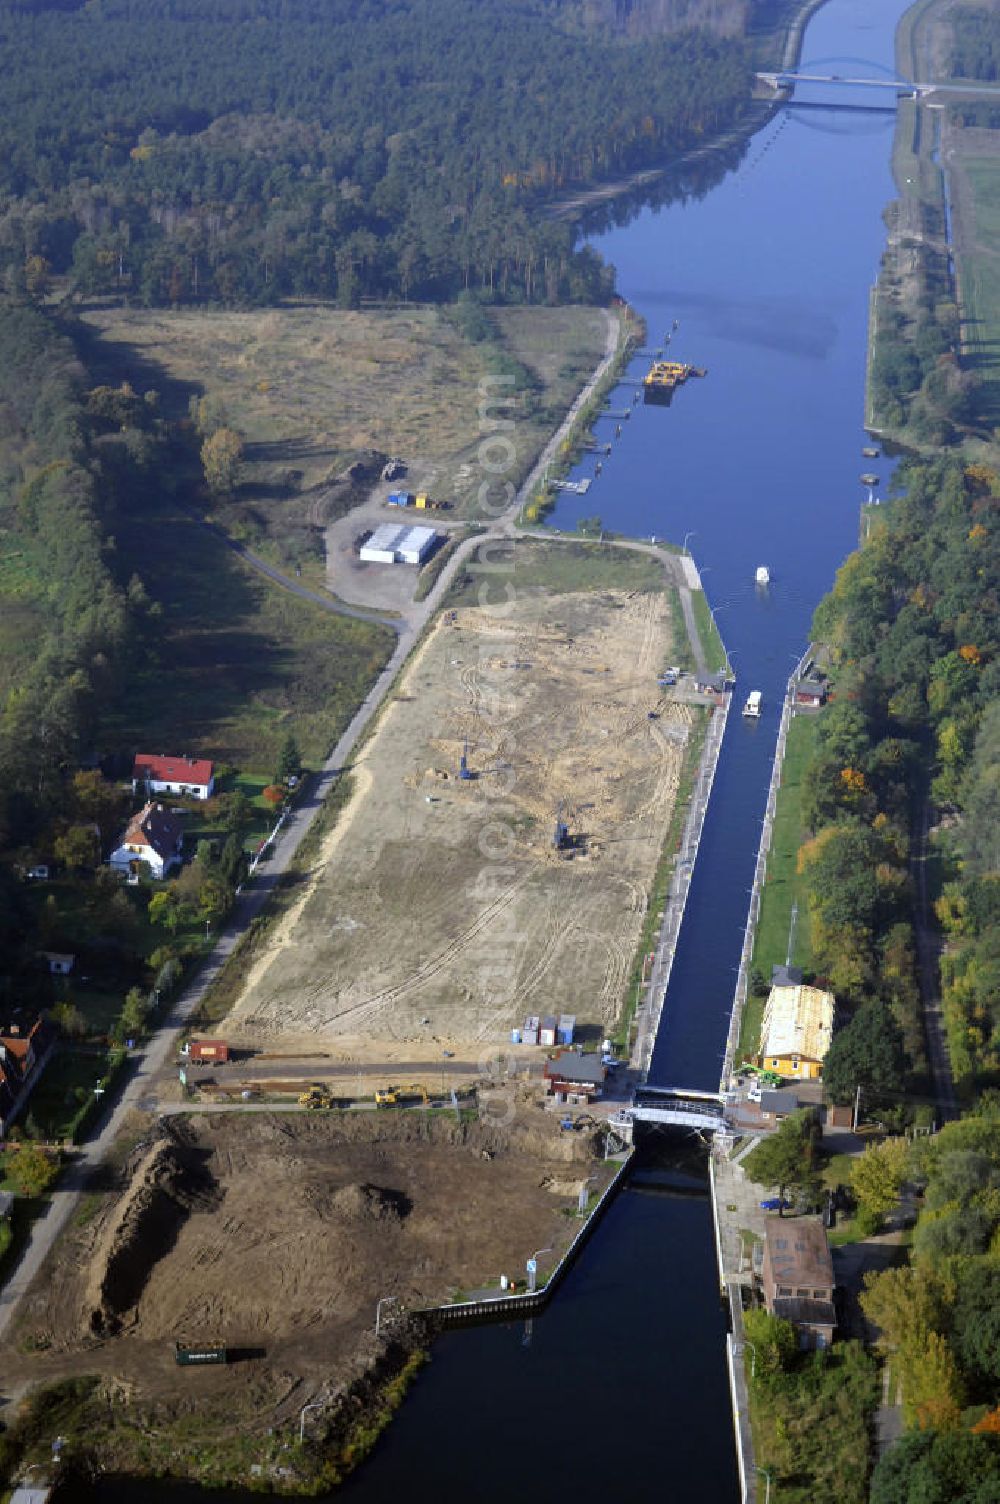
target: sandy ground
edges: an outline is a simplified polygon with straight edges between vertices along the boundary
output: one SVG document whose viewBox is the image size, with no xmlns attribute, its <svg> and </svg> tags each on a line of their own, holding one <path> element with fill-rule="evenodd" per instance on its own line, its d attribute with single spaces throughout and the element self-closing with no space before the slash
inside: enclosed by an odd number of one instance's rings
<svg viewBox="0 0 1000 1504">
<path fill-rule="evenodd" d="M 259 1432 L 280 1420 L 296 1419 L 303 1400 L 319 1388 L 349 1384 L 369 1367 L 376 1351 L 372 1330 L 377 1299 L 393 1295 L 410 1310 L 447 1301 L 459 1289 L 478 1289 L 503 1273 L 522 1276 L 526 1249 L 568 1243 L 576 1222 L 563 1214 L 593 1170 L 592 1146 L 585 1134 L 562 1135 L 554 1118 L 524 1102 L 509 1129 L 412 1112 L 296 1117 L 263 1114 L 176 1119 L 138 1144 L 116 1190 L 99 1194 L 63 1241 L 28 1300 L 5 1358 L 5 1388 L 72 1373 L 98 1373 L 127 1406 L 160 1406 L 159 1419 L 168 1424 L 193 1405 L 205 1422 L 212 1409 Z M 174 1342 L 234 1347 L 238 1360 L 227 1368 L 181 1369 L 173 1361 Z"/>
<path fill-rule="evenodd" d="M 354 796 L 326 843 L 314 873 L 257 964 L 225 1031 L 233 1040 L 296 1048 L 336 1039 L 353 1060 L 364 1061 L 374 1040 L 408 1041 L 410 1059 L 425 1045 L 428 1059 L 439 1059 L 443 1043 L 459 1050 L 506 1040 L 528 1013 L 573 1013 L 592 1039 L 615 1020 L 674 798 L 693 711 L 662 699 L 655 678 L 670 653 L 669 607 L 662 594 L 611 591 L 551 596 L 522 591 L 508 613 L 469 609 L 441 618 L 410 665 L 400 689 L 356 767 Z M 551 844 L 559 812 L 569 828 L 570 849 L 557 853 Z M 471 780 L 457 777 L 465 745 Z"/>
</svg>

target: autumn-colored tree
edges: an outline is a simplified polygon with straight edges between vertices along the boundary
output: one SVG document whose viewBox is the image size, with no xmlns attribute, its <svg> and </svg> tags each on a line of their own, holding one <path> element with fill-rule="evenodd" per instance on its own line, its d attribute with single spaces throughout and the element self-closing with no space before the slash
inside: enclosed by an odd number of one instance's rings
<svg viewBox="0 0 1000 1504">
<path fill-rule="evenodd" d="M 51 268 L 49 261 L 41 255 L 35 254 L 27 257 L 25 264 L 25 284 L 28 291 L 36 295 L 42 295 L 47 290 Z"/>
<path fill-rule="evenodd" d="M 875 1216 L 882 1217 L 896 1205 L 907 1169 L 908 1147 L 904 1138 L 890 1138 L 880 1144 L 868 1146 L 862 1155 L 854 1160 L 850 1174 L 851 1185 L 854 1193 L 863 1206 Z"/>
<path fill-rule="evenodd" d="M 26 1143 L 8 1158 L 8 1175 L 17 1192 L 24 1197 L 36 1197 L 42 1195 L 52 1182 L 57 1172 L 57 1164 L 51 1155 L 41 1146 Z"/>
<path fill-rule="evenodd" d="M 273 784 L 265 787 L 262 791 L 262 796 L 265 801 L 273 805 L 278 805 L 283 801 L 286 795 L 287 791 L 284 786 L 277 784 Z"/>
<path fill-rule="evenodd" d="M 54 851 L 56 858 L 69 869 L 82 869 L 96 866 L 100 859 L 100 844 L 97 829 L 92 825 L 72 825 L 54 841 Z"/>
<path fill-rule="evenodd" d="M 243 441 L 235 431 L 222 426 L 215 431 L 202 443 L 201 456 L 206 483 L 213 492 L 219 494 L 229 494 L 235 489 L 244 452 Z"/>
</svg>

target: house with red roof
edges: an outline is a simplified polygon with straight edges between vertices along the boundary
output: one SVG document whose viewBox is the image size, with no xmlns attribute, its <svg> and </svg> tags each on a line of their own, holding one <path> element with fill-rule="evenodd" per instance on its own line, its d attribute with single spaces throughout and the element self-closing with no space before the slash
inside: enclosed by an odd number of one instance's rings
<svg viewBox="0 0 1000 1504">
<path fill-rule="evenodd" d="M 28 1015 L 19 1013 L 0 1024 L 0 1137 L 4 1137 L 11 1125 L 21 1113 L 55 1046 L 57 1033 L 45 1014 Z"/>
<path fill-rule="evenodd" d="M 136 754 L 133 768 L 133 792 L 144 791 L 148 797 L 158 794 L 183 795 L 200 799 L 209 799 L 214 789 L 214 770 L 212 761 L 179 756 Z"/>
<path fill-rule="evenodd" d="M 150 801 L 134 816 L 108 860 L 108 864 L 123 877 L 139 876 L 143 864 L 147 865 L 152 876 L 157 879 L 167 876 L 174 867 L 181 865 L 181 851 L 183 839 L 183 828 L 180 821 L 166 810 L 162 804 Z"/>
</svg>

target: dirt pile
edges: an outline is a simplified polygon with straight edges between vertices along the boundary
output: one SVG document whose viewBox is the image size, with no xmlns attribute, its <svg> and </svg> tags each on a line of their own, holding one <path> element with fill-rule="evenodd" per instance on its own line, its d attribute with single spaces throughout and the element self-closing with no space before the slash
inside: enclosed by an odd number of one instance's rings
<svg viewBox="0 0 1000 1504">
<path fill-rule="evenodd" d="M 145 1152 L 100 1241 L 91 1263 L 84 1301 L 86 1331 L 97 1336 L 113 1335 L 136 1318 L 136 1308 L 154 1264 L 172 1250 L 184 1221 L 194 1211 L 212 1212 L 222 1199 L 219 1187 L 205 1165 L 206 1154 L 195 1145 L 174 1134 L 161 1139 Z"/>
</svg>

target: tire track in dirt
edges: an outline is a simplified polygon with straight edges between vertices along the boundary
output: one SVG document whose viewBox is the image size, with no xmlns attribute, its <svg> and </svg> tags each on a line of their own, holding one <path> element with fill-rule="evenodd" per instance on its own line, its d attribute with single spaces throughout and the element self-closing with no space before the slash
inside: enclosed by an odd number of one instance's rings
<svg viewBox="0 0 1000 1504">
<path fill-rule="evenodd" d="M 338 1023 L 350 1017 L 355 1025 L 371 1022 L 393 1004 L 420 986 L 431 980 L 477 938 L 513 901 L 519 891 L 533 876 L 528 871 L 507 888 L 499 897 L 486 907 L 464 931 L 429 960 L 421 965 L 403 982 L 385 989 L 360 1003 L 355 1004 L 332 1015 Z M 320 1002 L 324 987 L 331 980 L 328 973 L 304 999 L 305 1006 L 288 1015 L 293 1021 L 308 1022 L 308 1004 Z M 330 1016 L 318 1022 L 331 1022 Z"/>
</svg>

